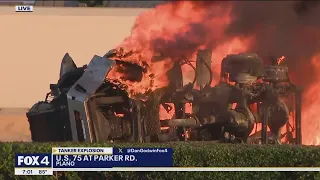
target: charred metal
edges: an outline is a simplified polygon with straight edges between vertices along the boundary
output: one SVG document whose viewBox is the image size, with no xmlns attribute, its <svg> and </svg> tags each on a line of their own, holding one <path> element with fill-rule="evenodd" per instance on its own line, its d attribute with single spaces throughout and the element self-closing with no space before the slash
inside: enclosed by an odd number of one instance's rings
<svg viewBox="0 0 320 180">
<path fill-rule="evenodd" d="M 185 56 L 178 61 L 168 73 L 169 86 L 148 93 L 147 99 L 139 100 L 130 98 L 128 92 L 120 85 L 106 78 L 109 72 L 114 68 L 123 75 L 124 80 L 137 82 L 141 81 L 143 75 L 146 71 L 148 65 L 143 65 L 126 62 L 121 58 L 129 56 L 112 50 L 103 57 L 94 56 L 89 64 L 78 68 L 67 53 L 61 62 L 60 77 L 57 83 L 49 85 L 51 90 L 47 95 L 45 100 L 35 104 L 27 114 L 33 141 L 67 141 L 90 142 L 108 142 L 112 141 L 131 142 L 201 141 L 209 141 L 225 143 L 266 143 L 280 144 L 280 140 L 293 144 L 301 144 L 301 89 L 290 82 L 287 65 L 283 64 L 271 63 L 266 67 L 262 60 L 255 54 L 242 53 L 229 55 L 222 60 L 220 79 L 218 84 L 211 86 L 213 80 L 211 66 L 211 51 L 207 49 L 198 51 L 195 67 Z M 195 70 L 195 77 L 193 82 L 183 86 L 183 78 L 181 66 L 185 64 L 189 65 Z M 160 119 L 159 112 L 161 106 L 168 112 L 174 112 L 173 117 L 168 119 Z M 261 130 L 252 134 L 255 124 L 262 124 Z M 186 112 L 187 105 L 191 106 L 192 111 Z M 283 128 L 287 129 L 285 133 L 280 133 Z"/>
</svg>

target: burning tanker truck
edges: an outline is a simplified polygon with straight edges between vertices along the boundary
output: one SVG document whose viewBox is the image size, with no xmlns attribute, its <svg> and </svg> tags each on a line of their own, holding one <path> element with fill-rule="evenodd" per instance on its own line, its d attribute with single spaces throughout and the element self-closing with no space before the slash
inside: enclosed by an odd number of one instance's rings
<svg viewBox="0 0 320 180">
<path fill-rule="evenodd" d="M 266 67 L 263 62 L 256 54 L 234 54 L 226 56 L 222 61 L 221 66 L 220 82 L 214 86 L 210 86 L 212 80 L 211 59 L 211 50 L 198 50 L 196 65 L 184 57 L 174 65 L 168 73 L 169 86 L 149 92 L 144 99 L 131 98 L 125 87 L 121 84 L 106 78 L 108 74 L 115 67 L 125 75 L 126 80 L 139 83 L 144 72 L 144 68 L 136 64 L 126 62 L 119 55 L 120 51 L 112 50 L 102 57 L 94 56 L 90 63 L 82 67 L 77 67 L 68 53 L 63 58 L 60 71 L 60 78 L 56 84 L 50 84 L 51 91 L 47 95 L 44 101 L 36 103 L 27 114 L 33 142 L 60 142 L 65 141 L 88 142 L 157 142 L 180 141 L 209 141 L 221 143 L 260 143 L 264 144 L 271 143 L 277 144 L 283 142 L 301 144 L 301 89 L 290 82 L 287 66 L 283 63 L 275 60 Z M 185 64 L 191 65 L 195 72 L 195 77 L 192 83 L 183 86 L 183 78 L 181 66 Z M 160 119 L 159 113 L 161 105 L 167 112 L 174 111 L 173 117 L 169 119 Z M 256 125 L 261 124 L 261 130 L 253 134 Z M 192 105 L 192 112 L 186 112 L 186 105 Z"/>
</svg>

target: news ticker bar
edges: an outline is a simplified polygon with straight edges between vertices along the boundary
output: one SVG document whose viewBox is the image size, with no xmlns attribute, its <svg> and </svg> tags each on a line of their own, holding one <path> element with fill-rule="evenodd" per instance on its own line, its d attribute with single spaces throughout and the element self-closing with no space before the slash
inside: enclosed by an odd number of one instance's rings
<svg viewBox="0 0 320 180">
<path fill-rule="evenodd" d="M 41 153 L 15 154 L 15 175 L 53 175 L 53 172 L 58 171 L 128 171 L 320 171 L 320 167 L 173 167 L 173 148 L 124 148 L 102 147 L 53 147 L 51 153 Z"/>
<path fill-rule="evenodd" d="M 122 171 L 122 172 L 126 171 L 130 172 L 135 171 L 144 171 L 142 172 L 151 171 L 157 171 L 162 172 L 166 171 L 183 172 L 189 172 L 193 171 L 202 172 L 245 172 L 249 171 L 264 172 L 282 171 L 284 172 L 301 171 L 318 172 L 320 171 L 320 167 L 116 167 L 114 168 L 85 168 L 81 169 L 77 168 L 55 168 L 49 169 L 51 168 L 45 169 L 35 168 L 33 169 L 15 168 L 15 175 L 53 175 L 53 172 L 58 171 L 62 171 L 85 172 L 103 171 L 102 172 Z"/>
<path fill-rule="evenodd" d="M 83 171 L 83 169 L 100 169 L 104 171 L 108 171 L 112 168 L 119 167 L 125 168 L 130 167 L 134 168 L 139 167 L 173 167 L 173 148 L 124 148 L 102 147 L 53 147 L 51 153 L 33 153 L 15 154 L 15 175 L 52 175 L 54 171 L 58 171 L 58 169 L 72 169 L 72 171 Z"/>
</svg>

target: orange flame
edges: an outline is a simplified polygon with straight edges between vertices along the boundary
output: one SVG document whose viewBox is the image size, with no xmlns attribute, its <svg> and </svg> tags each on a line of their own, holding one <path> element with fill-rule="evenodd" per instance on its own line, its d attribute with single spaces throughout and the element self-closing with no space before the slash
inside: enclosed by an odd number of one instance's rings
<svg viewBox="0 0 320 180">
<path fill-rule="evenodd" d="M 114 68 L 109 73 L 106 77 L 110 80 L 119 80 L 121 84 L 125 84 L 129 93 L 132 97 L 138 94 L 143 94 L 150 91 L 167 86 L 169 82 L 168 78 L 166 74 L 183 53 L 188 52 L 190 60 L 196 60 L 196 50 L 209 46 L 213 41 L 218 39 L 224 35 L 224 30 L 232 20 L 230 15 L 231 7 L 214 6 L 214 10 L 220 13 L 208 19 L 205 12 L 201 11 L 191 1 L 180 1 L 175 3 L 169 3 L 157 6 L 156 8 L 141 14 L 136 20 L 135 25 L 132 30 L 131 36 L 127 37 L 117 48 L 118 50 L 123 49 L 131 52 L 129 56 L 121 59 L 121 60 L 138 64 L 147 64 L 147 71 L 143 75 L 141 82 L 131 82 L 122 79 L 123 75 Z M 230 53 L 239 53 L 246 50 L 250 40 L 248 38 L 244 39 L 240 38 L 234 38 L 227 42 L 223 42 L 214 48 L 213 53 L 213 57 L 214 61 L 211 68 L 216 72 L 220 71 L 220 67 L 221 59 Z M 181 47 L 170 48 L 169 44 L 176 41 L 178 36 L 184 36 L 189 38 L 186 43 L 193 44 L 198 44 L 194 51 L 186 51 L 180 50 Z M 208 31 L 212 30 L 213 32 L 207 41 L 197 42 L 202 39 L 201 34 L 189 34 L 192 28 L 189 24 L 203 24 Z M 186 77 L 183 82 L 191 82 L 193 77 L 187 74 L 194 74 L 192 70 L 184 66 L 183 73 Z M 160 61 L 154 61 L 154 56 L 160 55 L 164 58 Z M 219 81 L 215 78 L 213 84 L 215 84 Z M 164 47 L 168 44 L 168 48 Z"/>
<path fill-rule="evenodd" d="M 220 80 L 219 76 L 220 72 L 221 61 L 226 55 L 246 52 L 256 40 L 254 32 L 251 36 L 236 36 L 230 37 L 225 34 L 226 30 L 234 18 L 231 14 L 232 6 L 227 2 L 223 5 L 216 4 L 209 9 L 215 15 L 209 16 L 208 11 L 204 11 L 200 8 L 190 1 L 178 1 L 178 2 L 161 5 L 140 15 L 136 20 L 131 35 L 124 40 L 116 49 L 122 48 L 126 51 L 133 51 L 130 56 L 121 59 L 121 60 L 142 65 L 147 67 L 140 82 L 134 82 L 125 80 L 122 73 L 113 68 L 106 78 L 110 80 L 117 80 L 126 86 L 131 97 L 148 92 L 153 91 L 158 88 L 166 87 L 170 80 L 167 76 L 167 72 L 180 57 L 180 55 L 186 55 L 193 65 L 195 65 L 196 51 L 198 49 L 208 48 L 213 49 L 212 56 L 212 66 L 211 64 L 213 79 L 212 86 L 217 84 Z M 303 124 L 302 125 L 303 144 L 320 144 L 320 119 L 317 113 L 320 106 L 320 101 L 318 95 L 320 91 L 320 84 L 316 83 L 304 93 L 302 117 Z M 182 66 L 184 84 L 193 81 L 194 73 L 193 69 L 187 66 Z M 203 31 L 205 31 L 206 36 L 202 33 L 197 33 L 191 30 L 198 25 L 201 25 Z M 315 56 L 313 61 L 313 65 L 320 69 L 319 56 Z M 278 65 L 283 62 L 285 57 L 281 56 L 277 62 Z M 153 56 L 162 56 L 162 60 L 154 60 Z"/>
<path fill-rule="evenodd" d="M 320 101 L 320 93 L 319 95 L 320 89 L 320 82 L 319 84 L 320 79 L 318 78 L 318 83 L 313 84 L 304 94 L 303 96 L 302 121 L 302 138 L 303 144 L 308 145 L 320 145 L 320 119 L 319 115 Z M 320 70 L 320 53 L 312 58 L 312 62 L 315 67 Z M 320 74 L 318 71 L 318 76 L 319 78 Z"/>
<path fill-rule="evenodd" d="M 285 57 L 286 56 L 282 56 L 278 58 L 277 61 L 277 65 L 279 65 L 284 61 Z"/>
</svg>

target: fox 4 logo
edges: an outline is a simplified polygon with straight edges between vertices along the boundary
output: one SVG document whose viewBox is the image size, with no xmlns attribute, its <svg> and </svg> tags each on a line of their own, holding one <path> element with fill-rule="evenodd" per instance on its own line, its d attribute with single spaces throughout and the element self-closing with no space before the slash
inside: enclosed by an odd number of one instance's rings
<svg viewBox="0 0 320 180">
<path fill-rule="evenodd" d="M 40 158 L 40 156 L 18 156 L 17 158 L 17 162 L 18 166 L 48 166 L 50 164 L 49 157 L 50 156 L 45 156 Z"/>
</svg>

